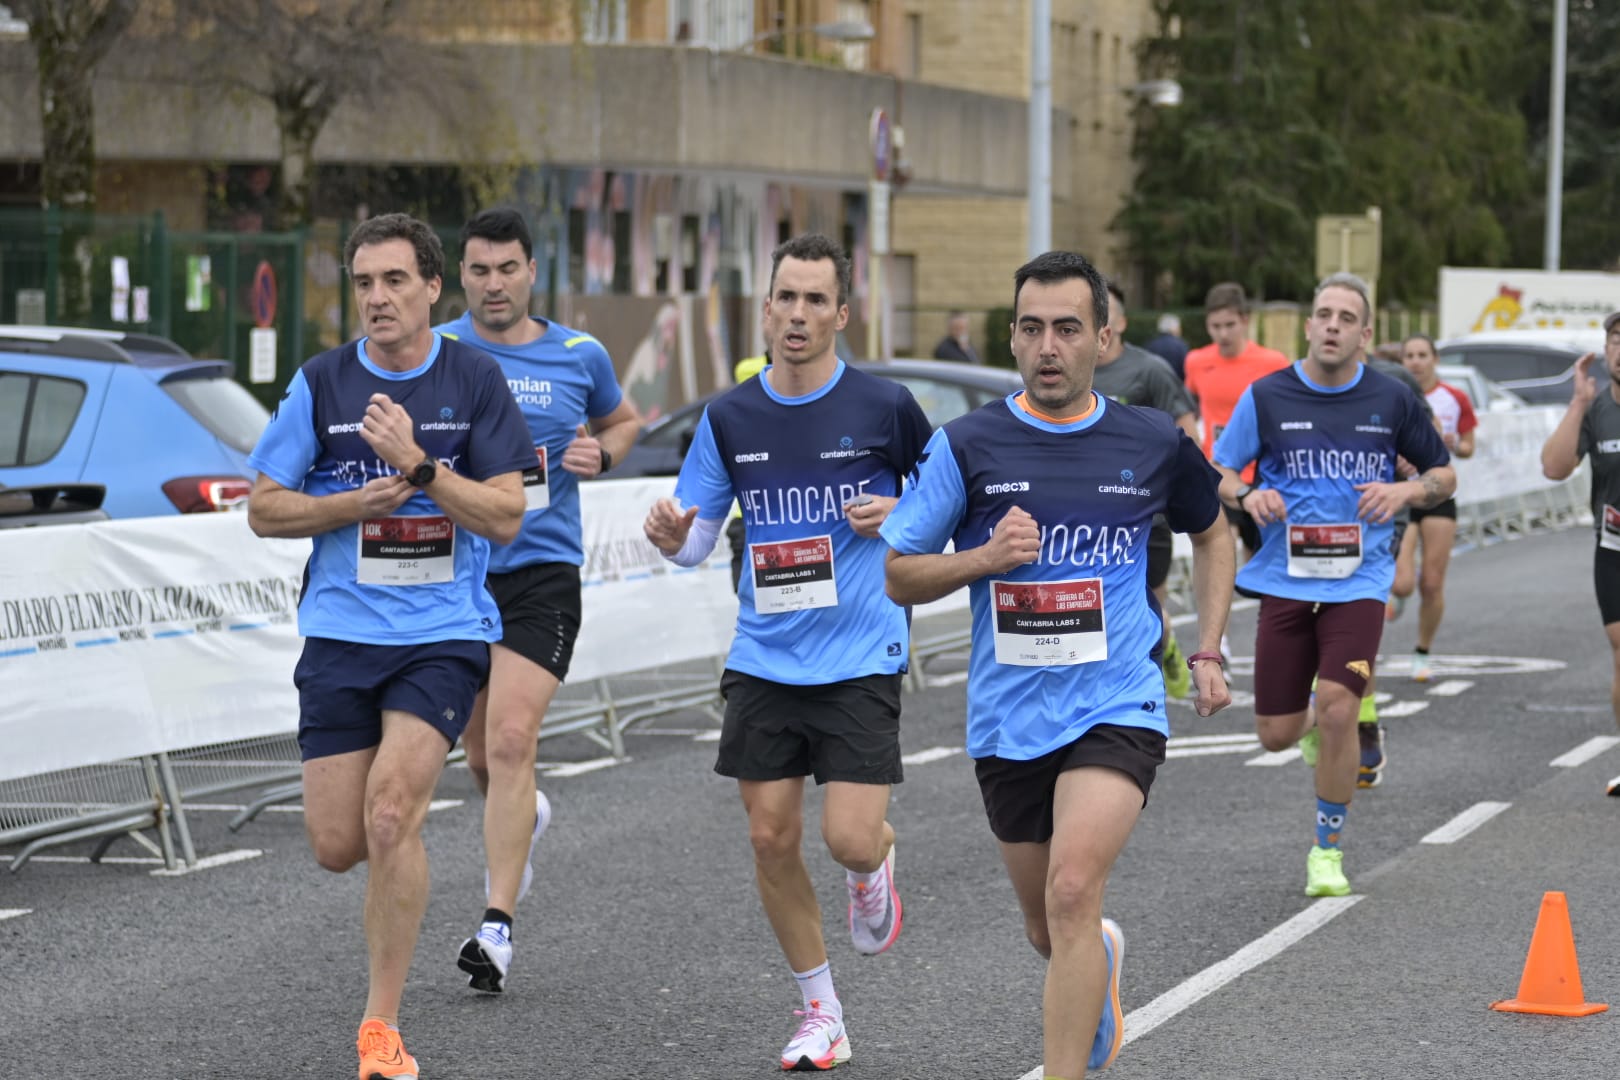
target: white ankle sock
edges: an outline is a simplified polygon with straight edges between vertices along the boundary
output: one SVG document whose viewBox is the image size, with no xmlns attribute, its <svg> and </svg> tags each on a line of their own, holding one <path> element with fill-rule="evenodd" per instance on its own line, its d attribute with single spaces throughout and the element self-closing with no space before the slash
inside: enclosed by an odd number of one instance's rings
<svg viewBox="0 0 1620 1080">
<path fill-rule="evenodd" d="M 838 1017 L 842 1016 L 841 1005 L 837 997 L 830 971 L 830 961 L 823 964 L 809 971 L 793 973 L 801 991 L 805 1009 L 810 1010 L 812 1001 L 818 1002 L 820 1010 Z"/>
<path fill-rule="evenodd" d="M 871 886 L 877 882 L 883 872 L 883 867 L 869 873 L 861 873 L 846 869 L 846 875 L 849 882 L 853 884 Z"/>
</svg>

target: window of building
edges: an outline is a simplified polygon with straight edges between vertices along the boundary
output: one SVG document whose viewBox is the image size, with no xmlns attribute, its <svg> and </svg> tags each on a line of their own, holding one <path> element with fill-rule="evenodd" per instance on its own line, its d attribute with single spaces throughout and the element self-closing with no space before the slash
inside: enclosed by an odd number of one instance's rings
<svg viewBox="0 0 1620 1080">
<path fill-rule="evenodd" d="M 592 44 L 622 43 L 627 39 L 628 21 L 627 0 L 583 0 L 580 13 L 584 42 Z"/>
<path fill-rule="evenodd" d="M 922 16 L 918 14 L 906 14 L 905 19 L 904 49 L 900 73 L 902 78 L 920 81 L 923 77 L 923 33 Z"/>
</svg>

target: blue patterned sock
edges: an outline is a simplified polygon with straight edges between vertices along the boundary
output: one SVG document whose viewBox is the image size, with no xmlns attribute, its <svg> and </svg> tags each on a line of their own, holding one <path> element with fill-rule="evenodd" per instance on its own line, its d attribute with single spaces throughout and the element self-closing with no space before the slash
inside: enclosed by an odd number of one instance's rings
<svg viewBox="0 0 1620 1080">
<path fill-rule="evenodd" d="M 1317 803 L 1316 826 L 1317 847 L 1338 849 L 1347 815 L 1348 804 L 1333 803 L 1319 797 Z"/>
</svg>

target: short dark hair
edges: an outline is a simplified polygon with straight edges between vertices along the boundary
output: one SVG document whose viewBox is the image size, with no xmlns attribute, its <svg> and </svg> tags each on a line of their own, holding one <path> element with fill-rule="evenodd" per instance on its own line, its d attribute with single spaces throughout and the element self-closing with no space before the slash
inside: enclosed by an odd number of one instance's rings
<svg viewBox="0 0 1620 1080">
<path fill-rule="evenodd" d="M 1404 352 L 1404 345 L 1413 340 L 1421 340 L 1427 343 L 1432 353 L 1438 355 L 1435 340 L 1432 336 L 1422 332 L 1411 334 L 1402 339 L 1401 343 Z"/>
<path fill-rule="evenodd" d="M 464 259 L 466 247 L 470 239 L 477 238 L 496 243 L 518 242 L 522 248 L 526 260 L 533 258 L 533 243 L 526 219 L 519 209 L 508 207 L 496 207 L 481 211 L 465 223 L 460 234 L 460 242 Z"/>
<path fill-rule="evenodd" d="M 781 262 L 788 257 L 807 262 L 830 260 L 834 266 L 838 289 L 837 306 L 846 306 L 851 289 L 851 264 L 843 248 L 823 234 L 809 233 L 794 237 L 773 249 L 769 291 L 774 294 L 774 282 Z"/>
<path fill-rule="evenodd" d="M 1220 310 L 1233 309 L 1240 315 L 1247 315 L 1249 311 L 1248 299 L 1242 285 L 1235 282 L 1221 282 L 1210 288 L 1206 296 L 1204 307 L 1206 316 Z"/>
<path fill-rule="evenodd" d="M 1106 281 L 1107 291 L 1118 301 L 1122 310 L 1128 306 L 1125 292 L 1115 279 L 1109 277 Z"/>
<path fill-rule="evenodd" d="M 396 239 L 403 239 L 410 242 L 414 248 L 418 271 L 425 282 L 443 277 L 445 258 L 441 242 L 435 231 L 425 223 L 404 213 L 389 213 L 372 217 L 362 222 L 351 232 L 344 250 L 344 266 L 352 274 L 355 254 L 361 246 L 377 244 Z"/>
<path fill-rule="evenodd" d="M 1016 317 L 1018 298 L 1025 283 L 1032 280 L 1040 284 L 1055 284 L 1074 279 L 1082 279 L 1088 284 L 1091 294 L 1095 329 L 1108 325 L 1108 285 L 1100 272 L 1086 257 L 1078 253 L 1063 251 L 1049 251 L 1028 261 L 1015 272 L 1014 311 Z"/>
<path fill-rule="evenodd" d="M 1312 305 L 1313 312 L 1317 300 L 1324 291 L 1330 288 L 1342 288 L 1357 294 L 1363 305 L 1363 325 L 1372 325 L 1373 317 L 1369 285 L 1359 276 L 1346 271 L 1340 271 L 1327 276 L 1318 283 L 1313 294 Z"/>
</svg>

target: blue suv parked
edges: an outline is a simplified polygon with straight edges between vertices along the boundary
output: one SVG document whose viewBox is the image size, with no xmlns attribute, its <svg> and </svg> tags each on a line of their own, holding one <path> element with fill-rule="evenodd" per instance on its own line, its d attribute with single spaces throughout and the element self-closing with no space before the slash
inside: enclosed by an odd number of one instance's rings
<svg viewBox="0 0 1620 1080">
<path fill-rule="evenodd" d="M 67 328 L 0 326 L 0 486 L 80 483 L 105 486 L 104 511 L 113 518 L 227 510 L 244 503 L 254 478 L 246 459 L 269 419 L 266 409 L 233 379 L 227 361 L 195 359 L 172 341 L 152 335 Z"/>
</svg>

